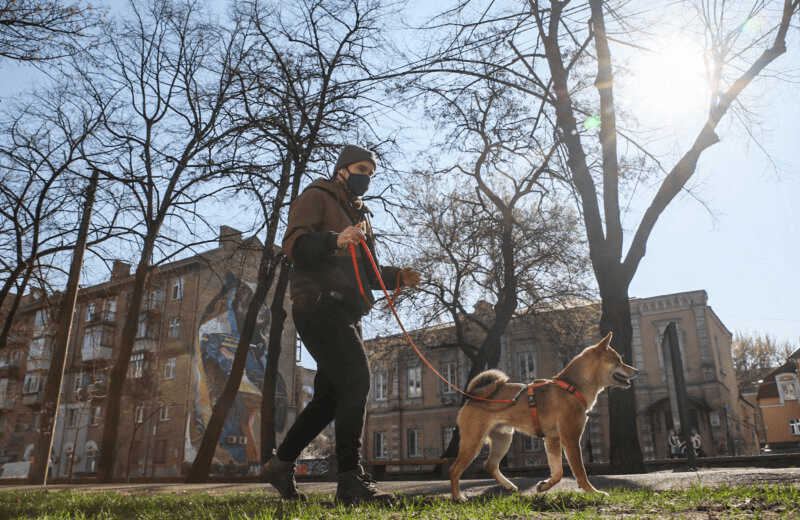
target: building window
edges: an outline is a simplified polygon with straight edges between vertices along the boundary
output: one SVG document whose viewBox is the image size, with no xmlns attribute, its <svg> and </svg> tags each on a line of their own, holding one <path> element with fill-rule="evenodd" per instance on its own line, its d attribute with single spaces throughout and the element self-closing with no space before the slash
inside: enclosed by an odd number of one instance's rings
<svg viewBox="0 0 800 520">
<path fill-rule="evenodd" d="M 455 431 L 456 427 L 452 426 L 443 426 L 442 429 L 442 451 L 444 452 L 448 447 L 453 438 Z"/>
<path fill-rule="evenodd" d="M 422 370 L 421 366 L 407 368 L 407 380 L 408 384 L 407 389 L 407 397 L 422 397 Z"/>
<path fill-rule="evenodd" d="M 144 353 L 136 353 L 131 356 L 130 360 L 129 371 L 128 376 L 133 379 L 138 379 L 144 376 L 146 366 Z"/>
<path fill-rule="evenodd" d="M 784 401 L 798 400 L 797 395 L 795 388 L 795 381 L 793 377 L 789 379 L 779 380 L 778 383 L 779 387 L 781 396 Z"/>
<path fill-rule="evenodd" d="M 40 384 L 41 380 L 38 374 L 30 374 L 26 374 L 23 386 L 23 394 L 29 394 L 38 392 L 40 389 Z"/>
<path fill-rule="evenodd" d="M 372 389 L 373 393 L 373 399 L 376 401 L 386 401 L 388 398 L 388 374 L 383 371 L 374 374 L 373 379 L 373 385 Z"/>
<path fill-rule="evenodd" d="M 165 361 L 164 370 L 164 379 L 173 379 L 175 376 L 176 360 L 175 356 L 171 358 L 169 358 Z"/>
<path fill-rule="evenodd" d="M 373 432 L 373 448 L 374 446 L 373 455 L 374 459 L 388 459 L 388 451 L 387 436 L 386 432 Z"/>
<path fill-rule="evenodd" d="M 183 280 L 179 278 L 173 281 L 171 288 L 171 300 L 178 300 L 182 298 L 183 288 Z"/>
<path fill-rule="evenodd" d="M 139 424 L 143 423 L 144 419 L 144 405 L 142 404 L 137 404 L 134 410 L 134 423 Z"/>
<path fill-rule="evenodd" d="M 93 413 L 90 419 L 90 426 L 96 426 L 100 424 L 101 417 L 102 413 L 102 408 L 101 406 L 97 406 L 93 408 Z"/>
<path fill-rule="evenodd" d="M 85 321 L 87 322 L 91 322 L 95 314 L 95 312 L 96 308 L 94 303 L 89 303 L 86 308 Z"/>
<path fill-rule="evenodd" d="M 422 456 L 421 443 L 421 430 L 417 429 L 408 429 L 407 432 L 407 455 L 409 458 Z"/>
<path fill-rule="evenodd" d="M 48 324 L 49 320 L 49 312 L 46 310 L 40 310 L 36 312 L 34 320 L 34 326 L 38 328 L 43 328 Z"/>
<path fill-rule="evenodd" d="M 155 443 L 154 463 L 163 464 L 167 462 L 168 456 L 168 439 L 158 439 Z"/>
<path fill-rule="evenodd" d="M 103 318 L 108 321 L 115 321 L 116 317 L 116 300 L 108 300 L 104 303 L 103 314 L 104 314 Z"/>
<path fill-rule="evenodd" d="M 79 372 L 75 374 L 74 379 L 74 385 L 73 389 L 75 393 L 79 392 L 83 385 L 83 373 Z"/>
<path fill-rule="evenodd" d="M 536 377 L 535 361 L 533 352 L 520 352 L 518 355 L 518 359 L 519 379 L 524 382 L 533 381 Z"/>
<path fill-rule="evenodd" d="M 171 405 L 168 403 L 162 405 L 159 411 L 159 420 L 162 421 L 168 421 L 170 418 L 170 409 Z"/>
<path fill-rule="evenodd" d="M 68 410 L 68 425 L 71 429 L 77 427 L 79 423 L 80 412 L 77 408 L 73 408 Z"/>
<path fill-rule="evenodd" d="M 445 380 L 452 384 L 452 386 L 442 381 L 441 384 L 441 394 L 453 394 L 457 392 L 454 387 L 458 387 L 457 372 L 456 368 L 457 368 L 456 362 L 447 362 L 440 364 L 440 373 Z"/>
<path fill-rule="evenodd" d="M 791 434 L 794 436 L 800 436 L 800 419 L 790 419 L 789 422 Z"/>
<path fill-rule="evenodd" d="M 523 452 L 536 452 L 541 451 L 542 447 L 541 439 L 533 437 L 527 435 L 523 435 Z"/>
<path fill-rule="evenodd" d="M 180 332 L 180 317 L 175 317 L 170 319 L 168 332 L 168 338 L 175 339 L 179 338 Z"/>
</svg>

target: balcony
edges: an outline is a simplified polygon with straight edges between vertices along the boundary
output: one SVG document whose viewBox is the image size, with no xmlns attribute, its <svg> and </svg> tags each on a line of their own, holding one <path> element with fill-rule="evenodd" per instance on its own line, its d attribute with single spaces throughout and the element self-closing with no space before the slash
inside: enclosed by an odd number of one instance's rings
<svg viewBox="0 0 800 520">
<path fill-rule="evenodd" d="M 45 358 L 32 358 L 28 357 L 26 364 L 27 372 L 38 371 L 45 371 L 49 370 L 51 361 L 49 357 Z"/>
<path fill-rule="evenodd" d="M 147 339 L 136 339 L 134 342 L 133 352 L 151 352 L 155 351 L 158 344 L 157 340 Z"/>
<path fill-rule="evenodd" d="M 0 398 L 0 410 L 9 410 L 14 408 L 14 401 L 13 399 L 8 397 L 3 397 L 5 398 Z"/>
<path fill-rule="evenodd" d="M 20 360 L 12 360 L 0 365 L 0 378 L 15 378 L 20 377 L 21 372 L 20 369 Z"/>
<path fill-rule="evenodd" d="M 110 360 L 112 356 L 112 349 L 109 347 L 83 344 L 81 348 L 81 357 L 84 362 L 90 362 Z"/>
<path fill-rule="evenodd" d="M 22 405 L 42 405 L 44 396 L 44 391 L 40 391 L 34 393 L 24 394 L 22 398 Z"/>
<path fill-rule="evenodd" d="M 107 310 L 105 311 L 93 313 L 89 322 L 93 325 L 99 324 L 112 325 L 112 326 L 116 325 L 116 312 Z"/>
</svg>

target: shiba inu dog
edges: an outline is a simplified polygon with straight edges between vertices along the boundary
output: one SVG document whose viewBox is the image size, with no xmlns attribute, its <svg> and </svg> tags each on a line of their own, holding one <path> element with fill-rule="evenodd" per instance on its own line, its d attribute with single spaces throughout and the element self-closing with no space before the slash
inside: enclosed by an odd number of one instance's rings
<svg viewBox="0 0 800 520">
<path fill-rule="evenodd" d="M 490 401 L 470 398 L 459 413 L 457 421 L 461 438 L 458 454 L 449 471 L 453 500 L 464 500 L 460 493 L 459 480 L 463 472 L 478 454 L 486 439 L 492 447 L 484 468 L 507 490 L 516 491 L 517 487 L 499 471 L 499 463 L 508 450 L 515 430 L 531 436 L 543 437 L 551 474 L 550 478 L 537 484 L 536 489 L 540 492 L 546 491 L 562 480 L 562 446 L 578 485 L 586 492 L 600 492 L 588 481 L 582 458 L 580 442 L 587 419 L 587 412 L 593 407 L 600 392 L 607 387 L 628 388 L 639 370 L 624 363 L 618 353 L 610 347 L 611 332 L 603 340 L 580 353 L 552 380 L 537 381 L 528 385 L 508 382 L 509 377 L 500 370 L 490 370 L 477 375 L 468 387 L 467 394 Z"/>
</svg>

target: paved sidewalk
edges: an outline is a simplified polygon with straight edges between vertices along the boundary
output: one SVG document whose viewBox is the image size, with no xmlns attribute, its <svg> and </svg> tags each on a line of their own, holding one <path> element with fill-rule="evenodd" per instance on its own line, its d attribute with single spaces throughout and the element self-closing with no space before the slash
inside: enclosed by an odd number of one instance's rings
<svg viewBox="0 0 800 520">
<path fill-rule="evenodd" d="M 783 483 L 800 487 L 800 468 L 719 468 L 715 469 L 702 469 L 696 472 L 663 471 L 645 474 L 605 476 L 589 476 L 590 480 L 598 489 L 609 490 L 618 488 L 660 490 L 688 488 L 695 485 L 716 488 L 726 485 L 733 486 Z M 275 490 L 267 483 L 215 483 L 207 484 L 155 483 L 151 484 L 105 484 L 69 485 L 65 484 L 46 486 L 51 491 L 72 489 L 87 492 L 118 492 L 122 494 L 163 493 L 170 494 L 197 493 L 220 494 L 247 491 L 262 491 L 275 495 Z M 435 495 L 450 496 L 449 481 L 435 480 L 431 481 L 388 481 L 379 483 L 381 489 L 411 496 L 424 495 Z M 461 481 L 462 493 L 468 497 L 495 494 L 501 492 L 499 484 L 491 478 Z M 334 494 L 336 486 L 335 482 L 300 482 L 299 486 L 304 492 L 316 494 Z M 511 478 L 523 494 L 533 494 L 540 478 L 521 478 Z M 549 492 L 568 491 L 580 491 L 573 478 L 565 478 Z M 0 486 L 0 491 L 7 491 L 37 489 L 42 486 Z"/>
</svg>

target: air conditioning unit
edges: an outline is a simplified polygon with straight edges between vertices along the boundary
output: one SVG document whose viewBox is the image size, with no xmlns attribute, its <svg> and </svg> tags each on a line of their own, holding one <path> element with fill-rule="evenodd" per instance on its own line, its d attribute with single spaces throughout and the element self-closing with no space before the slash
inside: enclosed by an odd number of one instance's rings
<svg viewBox="0 0 800 520">
<path fill-rule="evenodd" d="M 238 439 L 238 444 L 242 445 L 246 445 L 247 443 L 247 437 L 245 436 L 240 436 Z"/>
<path fill-rule="evenodd" d="M 449 396 L 441 396 L 440 399 L 440 405 L 448 405 L 453 403 L 453 398 Z"/>
</svg>

